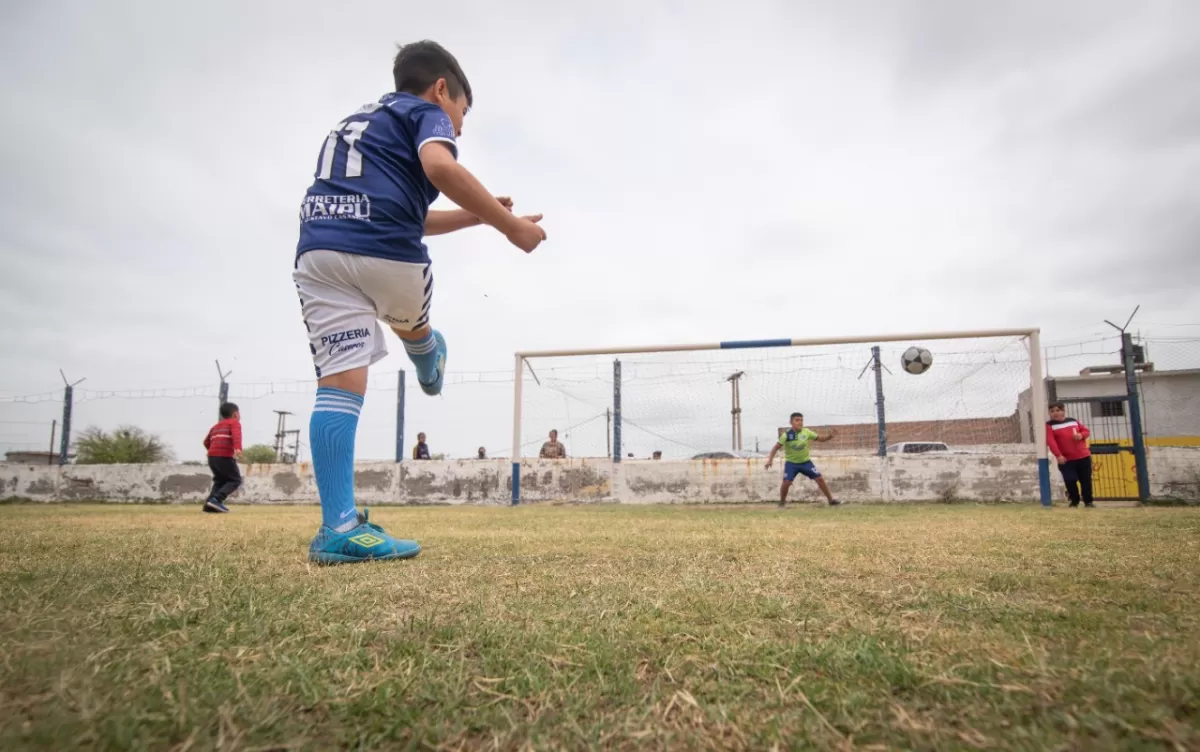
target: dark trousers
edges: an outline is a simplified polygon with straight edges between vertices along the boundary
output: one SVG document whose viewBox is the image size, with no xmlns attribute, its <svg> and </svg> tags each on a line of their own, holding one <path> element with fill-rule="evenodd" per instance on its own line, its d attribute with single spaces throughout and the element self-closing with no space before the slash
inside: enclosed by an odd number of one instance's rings
<svg viewBox="0 0 1200 752">
<path fill-rule="evenodd" d="M 1081 500 L 1087 505 L 1091 505 L 1093 501 L 1092 474 L 1092 458 L 1088 456 L 1077 460 L 1070 460 L 1058 466 L 1065 482 L 1069 499 L 1072 506 L 1078 505 Z"/>
<path fill-rule="evenodd" d="M 237 463 L 233 458 L 225 457 L 213 457 L 209 456 L 208 463 L 213 475 L 213 486 L 209 497 L 223 503 L 227 497 L 237 490 L 242 485 L 242 477 Z"/>
</svg>

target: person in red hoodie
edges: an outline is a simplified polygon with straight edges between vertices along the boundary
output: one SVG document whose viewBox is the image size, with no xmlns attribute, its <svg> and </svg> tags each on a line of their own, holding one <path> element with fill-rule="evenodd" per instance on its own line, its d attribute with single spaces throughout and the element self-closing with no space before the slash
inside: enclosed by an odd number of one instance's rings
<svg viewBox="0 0 1200 752">
<path fill-rule="evenodd" d="M 203 443 L 207 451 L 209 465 L 214 478 L 211 492 L 203 507 L 203 511 L 209 513 L 223 513 L 231 511 L 223 502 L 242 485 L 242 477 L 236 459 L 242 450 L 242 433 L 240 423 L 240 412 L 238 406 L 232 403 L 221 404 L 219 413 L 221 419 L 210 429 Z"/>
<path fill-rule="evenodd" d="M 1091 432 L 1076 419 L 1067 417 L 1064 403 L 1056 402 L 1049 406 L 1050 419 L 1046 425 L 1046 439 L 1048 449 L 1057 460 L 1059 468 L 1065 482 L 1071 507 L 1077 507 L 1082 499 L 1086 508 L 1093 508 L 1092 462 L 1088 441 Z"/>
</svg>

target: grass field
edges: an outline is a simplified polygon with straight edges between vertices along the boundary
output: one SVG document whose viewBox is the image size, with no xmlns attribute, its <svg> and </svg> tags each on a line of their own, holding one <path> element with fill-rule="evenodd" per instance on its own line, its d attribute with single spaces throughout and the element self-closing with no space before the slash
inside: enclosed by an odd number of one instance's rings
<svg viewBox="0 0 1200 752">
<path fill-rule="evenodd" d="M 240 508 L 226 516 L 201 515 L 196 507 L 0 505 L 0 749 L 209 749 L 711 747 L 1114 749 L 1200 749 L 1200 509 L 1043 510 L 1016 506 L 868 506 L 795 510 L 661 507 L 380 508 L 371 516 L 390 530 L 420 538 L 426 551 L 413 561 L 337 568 L 310 567 L 303 556 L 320 514 L 315 507 Z"/>
</svg>

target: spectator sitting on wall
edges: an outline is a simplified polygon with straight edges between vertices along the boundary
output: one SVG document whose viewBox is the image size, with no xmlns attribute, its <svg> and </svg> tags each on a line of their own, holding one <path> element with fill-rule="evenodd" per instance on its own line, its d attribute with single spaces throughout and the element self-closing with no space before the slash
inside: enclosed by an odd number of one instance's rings
<svg viewBox="0 0 1200 752">
<path fill-rule="evenodd" d="M 426 442 L 426 434 L 422 432 L 418 434 L 418 443 L 414 446 L 413 453 L 413 460 L 430 460 L 431 456 L 429 448 Z"/>
<path fill-rule="evenodd" d="M 544 459 L 565 459 L 567 456 L 565 445 L 558 441 L 558 433 L 556 429 L 549 432 L 549 440 L 543 444 L 540 453 L 540 457 Z"/>
<path fill-rule="evenodd" d="M 485 447 L 480 446 L 478 450 L 478 459 L 483 460 L 487 459 L 486 451 Z"/>
</svg>

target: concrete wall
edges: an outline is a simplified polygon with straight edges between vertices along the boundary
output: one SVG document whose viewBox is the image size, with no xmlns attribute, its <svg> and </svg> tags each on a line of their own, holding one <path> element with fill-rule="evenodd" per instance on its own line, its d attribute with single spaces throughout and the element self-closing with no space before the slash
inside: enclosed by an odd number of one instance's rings
<svg viewBox="0 0 1200 752">
<path fill-rule="evenodd" d="M 987 456 L 959 455 L 931 455 L 878 457 L 835 455 L 814 458 L 836 496 L 844 501 L 857 502 L 899 501 L 903 502 L 965 500 L 980 501 L 1004 500 L 1037 501 L 1036 462 L 1031 454 Z M 781 465 L 768 472 L 757 460 L 708 460 L 696 462 L 656 462 L 638 461 L 622 463 L 618 475 L 619 499 L 626 503 L 724 503 L 773 501 L 778 498 Z M 790 499 L 814 501 L 822 498 L 815 484 L 802 479 L 793 484 Z"/>
<path fill-rule="evenodd" d="M 1200 447 L 1186 447 L 1156 446 L 1149 449 L 1148 458 L 1151 497 L 1160 498 L 1175 498 L 1190 501 L 1200 501 Z"/>
<path fill-rule="evenodd" d="M 52 467 L 0 463 L 0 498 L 14 497 L 45 501 L 74 501 L 78 500 L 202 502 L 210 491 L 211 477 L 206 467 L 181 465 L 72 465 Z M 355 495 L 362 505 L 399 504 L 509 503 L 511 499 L 511 463 L 507 460 L 465 460 L 432 462 L 363 462 L 355 465 Z M 611 462 L 582 460 L 553 461 L 529 460 L 522 465 L 522 497 L 532 502 L 564 499 L 597 500 L 611 497 Z M 242 467 L 245 482 L 233 501 L 261 503 L 318 503 L 318 493 L 310 464 L 291 465 L 254 465 Z"/>
<path fill-rule="evenodd" d="M 776 500 L 782 464 L 768 472 L 759 460 L 656 461 L 636 460 L 613 465 L 609 461 L 580 459 L 554 461 L 530 459 L 522 464 L 522 499 L 527 502 L 563 501 L 619 501 L 625 503 L 735 503 Z M 838 497 L 855 502 L 981 500 L 1036 501 L 1038 494 L 1035 459 L 1029 455 L 928 455 L 887 457 L 834 455 L 815 458 Z M 0 496 L 49 501 L 107 500 L 128 502 L 159 501 L 199 503 L 206 497 L 211 482 L 206 468 L 180 465 L 48 466 L 0 465 Z M 355 470 L 356 496 L 362 505 L 399 504 L 508 504 L 511 497 L 511 469 L 508 460 L 358 463 Z M 246 482 L 233 501 L 261 503 L 317 503 L 318 495 L 310 465 L 254 465 L 243 468 Z M 803 481 L 793 485 L 793 500 L 816 500 L 821 497 L 814 483 Z"/>
<path fill-rule="evenodd" d="M 765 471 L 760 460 L 628 461 L 614 467 L 609 461 L 575 460 L 560 461 L 526 460 L 522 465 L 522 497 L 525 502 L 572 501 L 582 502 L 615 501 L 638 504 L 669 503 L 738 503 L 776 500 L 781 468 Z M 1036 461 L 1029 453 L 986 455 L 848 456 L 840 454 L 815 458 L 837 496 L 846 502 L 979 501 L 1037 501 Z M 208 493 L 211 481 L 205 467 L 176 465 L 50 466 L 0 464 L 0 498 L 16 497 L 42 501 L 104 500 L 122 502 L 162 501 L 199 504 Z M 356 496 L 361 504 L 509 504 L 511 496 L 511 469 L 508 460 L 358 463 L 355 470 Z M 310 465 L 256 465 L 243 468 L 246 481 L 234 501 L 257 503 L 317 503 L 318 496 Z M 1152 496 L 1200 500 L 1200 447 L 1155 447 L 1149 451 Z M 815 483 L 799 481 L 792 487 L 792 500 L 820 500 Z M 1051 477 L 1055 498 L 1062 499 L 1062 485 L 1056 473 Z"/>
</svg>

